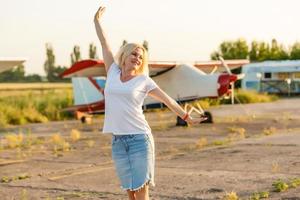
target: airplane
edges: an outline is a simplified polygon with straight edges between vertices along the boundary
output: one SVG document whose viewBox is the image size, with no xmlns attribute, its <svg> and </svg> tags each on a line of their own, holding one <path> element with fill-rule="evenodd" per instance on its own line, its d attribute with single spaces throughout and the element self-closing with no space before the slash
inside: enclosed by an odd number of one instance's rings
<svg viewBox="0 0 300 200">
<path fill-rule="evenodd" d="M 9 70 L 21 64 L 26 61 L 26 59 L 20 58 L 1 58 L 0 56 L 0 73 L 4 72 L 5 71 Z"/>
<path fill-rule="evenodd" d="M 205 115 L 208 119 L 203 123 L 211 123 L 213 122 L 211 113 L 204 111 L 198 103 L 196 107 L 189 104 L 189 102 L 205 98 L 216 98 L 225 96 L 230 94 L 235 81 L 244 77 L 241 75 L 232 74 L 230 69 L 233 69 L 249 63 L 249 60 L 228 60 L 225 62 L 221 57 L 219 61 L 197 62 L 193 64 L 180 63 L 174 62 L 149 62 L 149 76 L 157 83 L 159 87 L 180 104 L 184 104 L 184 108 L 188 113 L 195 112 L 200 115 Z M 105 106 L 104 92 L 105 86 L 105 78 L 106 74 L 103 60 L 88 59 L 79 61 L 74 64 L 60 75 L 63 78 L 72 78 L 74 97 L 74 106 L 64 109 L 64 111 L 71 111 L 75 113 L 77 118 L 84 123 L 92 114 L 103 113 Z M 143 105 L 143 109 L 161 108 L 165 106 L 151 97 L 147 97 Z M 178 116 L 176 125 L 181 126 L 187 126 L 187 123 Z M 219 68 L 224 65 L 225 71 Z M 211 73 L 205 73 L 202 69 L 206 71 Z"/>
</svg>

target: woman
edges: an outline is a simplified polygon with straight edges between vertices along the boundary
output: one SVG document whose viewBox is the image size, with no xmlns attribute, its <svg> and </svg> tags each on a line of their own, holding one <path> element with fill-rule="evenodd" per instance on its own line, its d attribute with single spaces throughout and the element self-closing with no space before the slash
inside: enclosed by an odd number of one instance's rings
<svg viewBox="0 0 300 200">
<path fill-rule="evenodd" d="M 148 76 L 147 53 L 143 46 L 131 43 L 126 45 L 121 48 L 115 60 L 104 34 L 101 24 L 101 17 L 105 10 L 105 7 L 100 7 L 96 13 L 94 19 L 96 31 L 102 47 L 103 58 L 107 75 L 107 79 L 105 89 L 105 117 L 103 131 L 105 133 L 112 133 L 112 155 L 116 170 L 123 189 L 127 191 L 130 200 L 149 200 L 149 183 L 154 184 L 154 143 L 150 128 L 143 114 L 142 107 L 143 102 L 147 95 L 148 95 L 162 102 L 175 113 L 190 124 L 198 124 L 206 118 L 193 118 L 186 113 L 176 102 L 160 89 L 152 79 Z"/>
</svg>

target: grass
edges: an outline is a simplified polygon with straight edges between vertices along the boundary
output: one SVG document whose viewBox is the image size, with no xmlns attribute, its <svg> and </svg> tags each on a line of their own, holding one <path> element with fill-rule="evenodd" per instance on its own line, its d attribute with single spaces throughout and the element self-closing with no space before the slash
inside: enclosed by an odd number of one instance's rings
<svg viewBox="0 0 300 200">
<path fill-rule="evenodd" d="M 2 177 L 0 182 L 3 183 L 7 183 L 18 180 L 22 180 L 30 178 L 31 176 L 25 173 L 26 174 L 21 174 L 13 177 L 9 177 L 5 176 Z"/>
<path fill-rule="evenodd" d="M 280 172 L 280 167 L 278 163 L 277 162 L 273 162 L 275 163 L 272 163 L 272 170 L 270 170 L 274 173 L 276 173 Z"/>
<path fill-rule="evenodd" d="M 205 137 L 201 137 L 196 143 L 196 148 L 200 149 L 203 148 L 208 145 L 208 142 L 206 138 Z"/>
<path fill-rule="evenodd" d="M 263 135 L 269 136 L 275 134 L 277 131 L 276 127 L 267 127 L 269 128 L 264 128 L 262 134 L 263 132 Z"/>
<path fill-rule="evenodd" d="M 246 130 L 244 128 L 240 127 L 232 126 L 234 127 L 229 127 L 227 128 L 229 132 L 229 138 L 232 140 L 240 139 L 244 139 L 246 136 Z"/>
<path fill-rule="evenodd" d="M 90 148 L 91 148 L 95 145 L 95 141 L 91 140 L 87 140 L 89 141 L 86 141 L 87 146 Z"/>
<path fill-rule="evenodd" d="M 74 142 L 78 141 L 81 137 L 81 135 L 80 131 L 79 131 L 76 129 L 72 129 L 70 135 L 71 140 Z"/>
<path fill-rule="evenodd" d="M 235 90 L 235 98 L 237 103 L 246 104 L 253 103 L 257 103 L 272 102 L 278 100 L 278 96 L 274 95 L 270 95 L 265 93 L 259 93 L 255 91 L 244 90 L 238 89 L 239 90 Z M 198 102 L 204 110 L 212 106 L 217 106 L 221 104 L 231 104 L 231 99 L 225 99 L 227 98 L 220 99 L 216 99 L 206 98 L 204 99 L 195 101 L 192 103 L 191 104 L 195 106 Z"/>
<path fill-rule="evenodd" d="M 240 90 L 240 89 L 235 91 L 235 98 L 236 98 L 238 102 L 245 104 L 250 103 L 259 103 L 270 102 L 278 100 L 278 97 L 274 95 L 270 95 L 265 93 L 259 93 L 255 91 L 244 90 Z"/>
<path fill-rule="evenodd" d="M 48 89 L 36 91 L 30 90 L 25 91 L 19 95 L 15 94 L 15 91 L 4 91 L 0 89 L 0 128 L 5 127 L 9 125 L 20 125 L 28 123 L 33 123 L 46 122 L 56 120 L 62 120 L 70 118 L 72 116 L 68 113 L 62 113 L 61 110 L 69 106 L 73 105 L 72 89 Z M 9 95 L 10 92 L 13 95 Z"/>
<path fill-rule="evenodd" d="M 23 189 L 21 193 L 20 199 L 23 200 L 28 200 L 28 194 L 26 189 Z"/>
<path fill-rule="evenodd" d="M 20 147 L 22 144 L 24 140 L 24 137 L 22 133 L 17 134 L 19 135 L 13 134 L 9 134 L 5 135 L 5 138 L 7 142 L 7 147 L 11 149 L 18 147 Z"/>
<path fill-rule="evenodd" d="M 69 113 L 64 113 L 60 112 L 62 109 L 73 105 L 72 85 L 68 83 L 15 83 L 11 84 L 0 84 L 0 114 L 0 128 L 10 125 L 20 125 L 30 123 L 42 123 L 50 121 L 69 119 L 74 117 Z M 236 93 L 237 98 L 243 103 L 267 102 L 276 100 L 277 97 L 264 94 L 259 94 L 252 91 L 247 91 L 237 90 Z M 195 106 L 199 103 L 203 109 L 229 102 L 226 100 L 204 98 L 190 103 Z M 156 129 L 166 129 L 165 125 L 159 125 Z M 162 114 L 158 114 L 158 118 L 160 119 Z"/>
<path fill-rule="evenodd" d="M 37 145 L 45 143 L 44 142 L 44 140 L 35 136 L 34 136 L 29 132 L 25 134 L 21 132 L 17 134 L 9 133 L 8 133 L 4 135 L 3 139 L 0 140 L 0 146 L 2 150 L 5 149 L 15 149 L 17 148 L 21 150 L 30 149 L 31 149 L 33 145 Z"/>
<path fill-rule="evenodd" d="M 33 134 L 29 132 L 25 134 L 21 132 L 19 134 L 11 133 L 6 133 L 0 140 L 0 151 L 6 151 L 13 150 L 16 154 L 16 158 L 21 159 L 32 156 L 34 153 L 41 152 L 45 153 L 46 152 L 50 152 L 56 157 L 63 156 L 63 153 L 71 151 L 76 149 L 75 145 L 79 142 L 85 146 L 91 148 L 95 146 L 95 141 L 82 136 L 81 132 L 76 129 L 71 129 L 69 137 L 67 134 L 64 138 L 60 133 L 55 133 L 48 137 L 38 137 Z"/>
<path fill-rule="evenodd" d="M 258 200 L 266 198 L 269 198 L 269 192 L 268 191 L 264 191 L 262 192 L 257 192 L 251 195 L 250 200 Z"/>
<path fill-rule="evenodd" d="M 0 92 L 2 91 L 9 92 L 11 96 L 11 92 L 14 91 L 21 92 L 19 91 L 37 90 L 37 91 L 55 89 L 70 89 L 72 88 L 72 84 L 68 83 L 0 83 Z"/>
<path fill-rule="evenodd" d="M 229 193 L 226 193 L 223 199 L 224 200 L 238 200 L 239 198 L 237 194 L 235 193 L 237 192 L 233 192 L 233 191 Z"/>
<path fill-rule="evenodd" d="M 54 154 L 57 154 L 59 151 L 64 152 L 70 151 L 71 147 L 70 143 L 66 141 L 65 140 L 60 134 L 61 133 L 56 133 L 52 135 L 52 141 Z"/>
<path fill-rule="evenodd" d="M 289 187 L 289 185 L 283 181 L 279 179 L 280 180 L 275 181 L 272 185 L 274 189 L 275 192 L 281 192 L 286 191 Z"/>
<path fill-rule="evenodd" d="M 300 186 L 300 178 L 294 178 L 290 181 L 289 186 L 292 188 L 298 188 L 296 187 Z"/>
<path fill-rule="evenodd" d="M 224 139 L 222 140 L 217 140 L 213 141 L 211 145 L 214 146 L 221 146 L 228 145 L 232 142 L 228 139 Z"/>
</svg>

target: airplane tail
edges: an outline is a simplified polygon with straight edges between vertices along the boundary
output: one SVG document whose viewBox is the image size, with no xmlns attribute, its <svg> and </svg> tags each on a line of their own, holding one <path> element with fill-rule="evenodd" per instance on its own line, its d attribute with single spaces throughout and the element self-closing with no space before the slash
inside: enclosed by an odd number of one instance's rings
<svg viewBox="0 0 300 200">
<path fill-rule="evenodd" d="M 74 101 L 74 106 L 68 108 L 62 109 L 65 111 L 72 111 L 76 113 L 78 112 L 82 112 L 86 114 L 99 113 L 104 112 L 104 90 L 106 78 L 101 76 L 106 75 L 105 70 L 104 62 L 101 60 L 88 59 L 86 60 L 79 61 L 75 63 L 68 69 L 63 72 L 59 77 L 68 78 L 72 78 L 73 91 Z"/>
<path fill-rule="evenodd" d="M 86 113 L 103 112 L 104 110 L 104 95 L 105 77 L 92 77 L 94 78 L 88 77 L 89 78 L 83 77 L 73 77 L 72 79 L 74 102 L 73 110 L 75 111 L 88 112 Z"/>
</svg>

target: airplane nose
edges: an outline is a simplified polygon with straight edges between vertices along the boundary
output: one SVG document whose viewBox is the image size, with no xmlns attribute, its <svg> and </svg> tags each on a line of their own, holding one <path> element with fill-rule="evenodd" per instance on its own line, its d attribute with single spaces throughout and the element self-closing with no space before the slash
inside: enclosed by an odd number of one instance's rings
<svg viewBox="0 0 300 200">
<path fill-rule="evenodd" d="M 234 82 L 237 81 L 238 77 L 237 75 L 233 74 L 231 74 L 230 77 L 230 82 Z"/>
<path fill-rule="evenodd" d="M 221 74 L 218 79 L 219 86 L 218 90 L 218 94 L 219 96 L 223 96 L 223 95 L 228 93 L 230 88 L 230 83 L 231 83 L 235 82 L 238 78 L 237 75 L 233 74 L 229 75 L 231 74 Z"/>
</svg>

